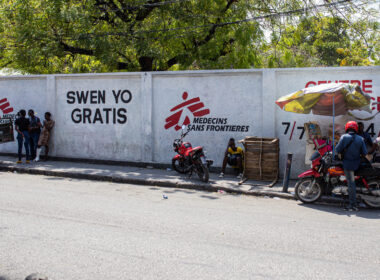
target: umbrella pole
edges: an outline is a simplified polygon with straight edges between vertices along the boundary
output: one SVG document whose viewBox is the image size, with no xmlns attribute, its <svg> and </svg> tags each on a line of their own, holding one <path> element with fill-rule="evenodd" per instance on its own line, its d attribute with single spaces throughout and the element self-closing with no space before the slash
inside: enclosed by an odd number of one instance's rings
<svg viewBox="0 0 380 280">
<path fill-rule="evenodd" d="M 332 139 L 333 145 L 333 160 L 335 157 L 335 104 L 334 99 L 335 95 L 333 95 L 333 135 Z"/>
</svg>

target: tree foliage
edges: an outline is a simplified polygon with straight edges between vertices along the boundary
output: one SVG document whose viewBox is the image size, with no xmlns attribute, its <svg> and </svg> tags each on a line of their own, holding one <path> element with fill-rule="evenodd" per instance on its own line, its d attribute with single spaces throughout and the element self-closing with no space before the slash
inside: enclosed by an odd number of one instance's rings
<svg viewBox="0 0 380 280">
<path fill-rule="evenodd" d="M 278 67 L 333 65 L 367 65 L 379 63 L 378 46 L 370 46 L 358 38 L 354 40 L 355 35 L 352 26 L 336 13 L 330 14 L 308 15 L 298 10 L 305 7 L 306 0 L 159 0 L 0 0 L 0 68 L 8 67 L 31 73 L 62 73 L 128 71 L 160 71 L 164 70 Z M 378 37 L 366 29 L 370 24 L 374 31 L 379 27 L 368 20 L 361 20 L 356 26 L 367 38 L 370 43 L 378 41 Z M 281 14 L 285 11 L 298 11 L 298 12 Z"/>
<path fill-rule="evenodd" d="M 380 61 L 379 52 L 380 48 L 379 23 L 366 20 L 358 20 L 351 24 L 350 20 L 334 16 L 313 16 L 302 18 L 297 25 L 286 25 L 280 32 L 273 32 L 269 45 L 267 43 L 266 52 L 267 56 L 265 64 L 271 67 L 297 67 L 320 66 L 360 66 L 379 65 Z"/>
</svg>

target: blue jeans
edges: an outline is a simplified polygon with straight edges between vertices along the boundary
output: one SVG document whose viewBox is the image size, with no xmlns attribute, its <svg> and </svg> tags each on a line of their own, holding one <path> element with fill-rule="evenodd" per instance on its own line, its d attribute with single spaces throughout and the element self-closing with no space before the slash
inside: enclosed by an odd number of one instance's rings
<svg viewBox="0 0 380 280">
<path fill-rule="evenodd" d="M 349 207 L 357 206 L 356 205 L 356 188 L 354 171 L 350 170 L 344 169 L 344 173 L 345 173 L 348 185 L 349 201 Z"/>
<path fill-rule="evenodd" d="M 20 131 L 23 133 L 24 137 L 20 134 L 17 135 L 18 145 L 18 157 L 20 162 L 22 158 L 22 147 L 24 143 L 26 155 L 26 160 L 30 160 L 29 149 L 29 140 L 30 142 L 29 136 L 29 132 L 27 131 Z"/>
<path fill-rule="evenodd" d="M 30 135 L 30 151 L 32 159 L 34 159 L 36 157 L 36 153 L 38 146 L 38 142 L 40 134 L 39 132 L 31 132 Z"/>
</svg>

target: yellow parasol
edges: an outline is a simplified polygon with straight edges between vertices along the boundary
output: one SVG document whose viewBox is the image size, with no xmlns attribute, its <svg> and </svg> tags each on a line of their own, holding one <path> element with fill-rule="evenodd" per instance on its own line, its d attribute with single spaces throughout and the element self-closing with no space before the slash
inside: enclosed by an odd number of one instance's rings
<svg viewBox="0 0 380 280">
<path fill-rule="evenodd" d="M 332 83 L 305 88 L 303 89 L 282 97 L 277 100 L 276 103 L 280 108 L 286 111 L 295 113 L 308 114 L 312 111 L 312 114 L 329 116 L 342 115 L 346 114 L 350 110 L 363 110 L 371 112 L 370 106 L 370 96 L 362 92 L 361 88 L 356 84 Z"/>
</svg>

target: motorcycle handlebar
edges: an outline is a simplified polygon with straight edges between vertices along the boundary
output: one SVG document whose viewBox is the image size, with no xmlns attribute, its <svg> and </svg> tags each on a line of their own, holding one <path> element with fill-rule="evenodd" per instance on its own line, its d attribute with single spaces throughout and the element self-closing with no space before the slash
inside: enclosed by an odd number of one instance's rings
<svg viewBox="0 0 380 280">
<path fill-rule="evenodd" d="M 181 141 L 189 132 L 189 130 L 186 131 L 186 132 L 181 135 Z"/>
</svg>

